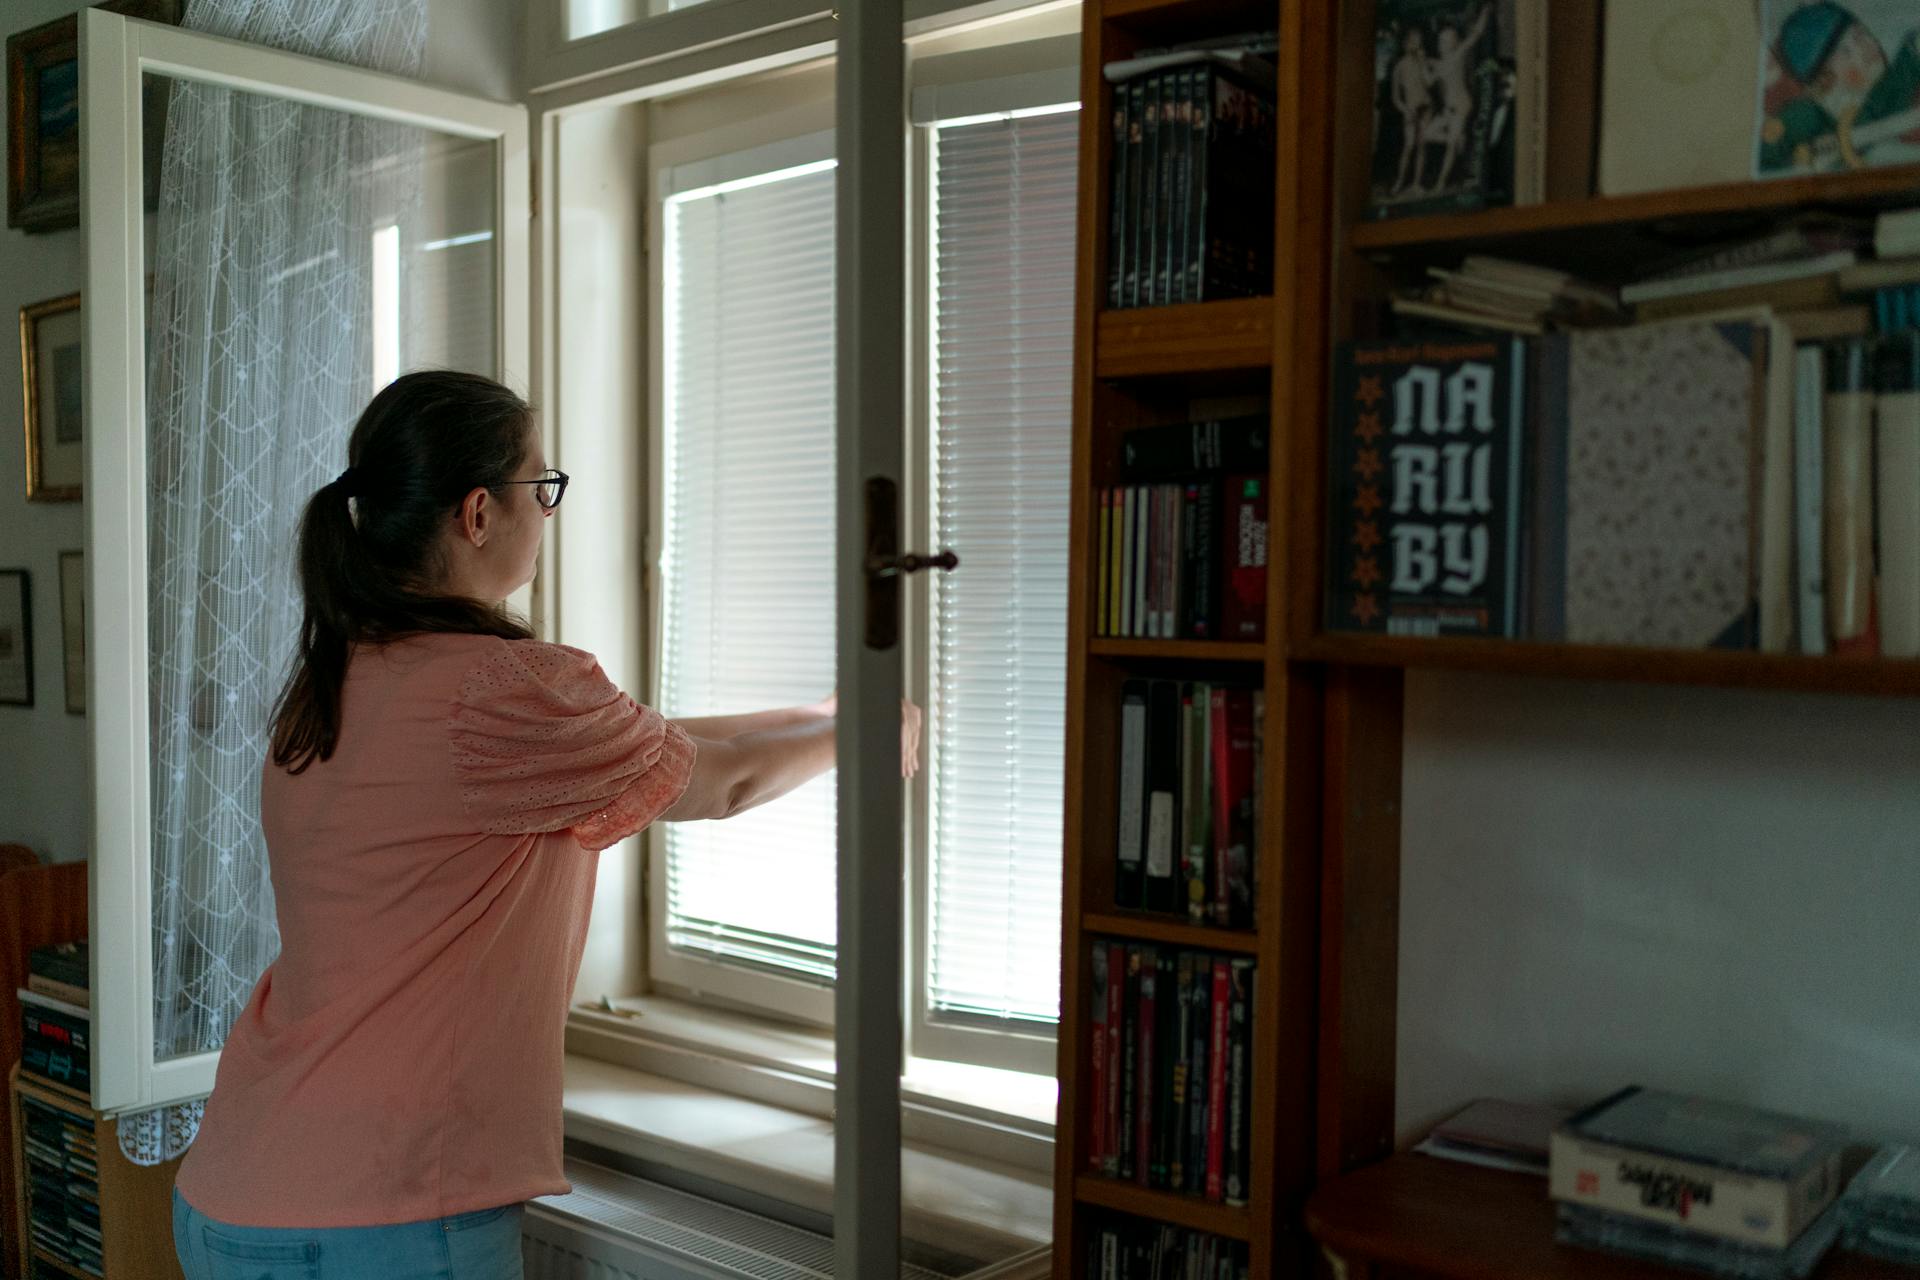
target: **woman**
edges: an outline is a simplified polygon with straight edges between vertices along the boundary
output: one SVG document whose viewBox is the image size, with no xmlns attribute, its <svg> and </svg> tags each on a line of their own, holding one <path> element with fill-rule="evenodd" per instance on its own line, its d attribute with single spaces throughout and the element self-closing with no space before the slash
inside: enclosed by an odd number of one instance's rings
<svg viewBox="0 0 1920 1280">
<path fill-rule="evenodd" d="M 562 1032 L 587 930 L 598 852 L 654 822 L 724 818 L 776 798 L 834 765 L 834 700 L 772 712 L 674 723 L 619 692 L 588 653 L 540 641 L 498 602 L 532 579 L 545 521 L 561 501 L 568 478 L 548 469 L 528 406 L 503 386 L 471 374 L 425 371 L 400 378 L 374 398 L 351 433 L 348 469 L 311 499 L 300 526 L 299 573 L 306 608 L 294 668 L 276 707 L 260 802 L 283 945 L 228 1036 L 200 1132 L 179 1170 L 174 1199 L 175 1247 L 188 1280 L 519 1277 L 521 1202 L 568 1190 L 561 1159 Z M 917 769 L 918 709 L 903 707 L 902 774 Z"/>
</svg>

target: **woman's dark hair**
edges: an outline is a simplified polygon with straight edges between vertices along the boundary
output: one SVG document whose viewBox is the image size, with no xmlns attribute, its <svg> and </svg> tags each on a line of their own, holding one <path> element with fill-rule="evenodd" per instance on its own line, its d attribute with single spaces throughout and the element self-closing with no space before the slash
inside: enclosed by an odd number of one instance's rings
<svg viewBox="0 0 1920 1280">
<path fill-rule="evenodd" d="M 485 377 L 453 371 L 425 371 L 403 375 L 377 394 L 361 415 L 348 441 L 348 471 L 321 488 L 308 503 L 299 528 L 297 567 L 305 606 L 295 663 L 274 708 L 271 730 L 271 762 L 294 773 L 331 757 L 340 736 L 342 686 L 353 648 L 418 634 L 444 632 L 532 638 L 531 627 L 496 604 L 431 591 L 441 571 L 442 532 L 469 492 L 483 486 L 499 497 L 524 461 L 532 432 L 532 410 L 516 393 Z"/>
</svg>

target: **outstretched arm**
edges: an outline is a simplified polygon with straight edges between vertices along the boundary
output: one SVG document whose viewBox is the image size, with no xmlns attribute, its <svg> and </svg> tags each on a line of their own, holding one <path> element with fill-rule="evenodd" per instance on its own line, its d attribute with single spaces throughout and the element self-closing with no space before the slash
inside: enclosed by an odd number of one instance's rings
<svg viewBox="0 0 1920 1280">
<path fill-rule="evenodd" d="M 1473 29 L 1463 42 L 1463 49 L 1469 48 L 1483 36 L 1493 13 L 1494 7 L 1492 3 L 1484 5 Z"/>
<path fill-rule="evenodd" d="M 817 704 L 743 715 L 699 718 L 675 721 L 693 739 L 696 751 L 691 777 L 682 797 L 660 817 L 665 821 L 685 821 L 731 817 L 783 795 L 835 766 L 837 694 Z M 917 705 L 902 700 L 901 776 L 910 778 L 917 772 L 921 714 Z"/>
</svg>

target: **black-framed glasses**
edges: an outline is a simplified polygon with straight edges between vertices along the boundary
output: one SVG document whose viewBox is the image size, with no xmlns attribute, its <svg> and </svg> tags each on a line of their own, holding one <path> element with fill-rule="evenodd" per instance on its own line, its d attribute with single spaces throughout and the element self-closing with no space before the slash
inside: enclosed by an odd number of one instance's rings
<svg viewBox="0 0 1920 1280">
<path fill-rule="evenodd" d="M 534 490 L 535 500 L 543 510 L 551 511 L 559 506 L 570 479 L 567 474 L 556 469 L 549 469 L 533 480 L 507 481 L 502 484 L 528 484 L 536 486 Z"/>
</svg>

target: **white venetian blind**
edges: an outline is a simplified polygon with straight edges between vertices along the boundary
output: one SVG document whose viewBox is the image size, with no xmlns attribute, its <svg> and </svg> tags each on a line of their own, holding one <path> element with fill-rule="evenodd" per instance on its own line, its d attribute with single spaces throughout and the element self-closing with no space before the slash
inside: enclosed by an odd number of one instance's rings
<svg viewBox="0 0 1920 1280">
<path fill-rule="evenodd" d="M 661 704 L 668 715 L 722 714 L 816 701 L 834 688 L 834 176 L 828 161 L 671 196 L 665 205 L 665 533 L 662 551 L 663 635 Z M 830 773 L 773 802 L 727 821 L 666 825 L 668 945 L 709 958 L 827 982 L 836 970 L 835 783 Z"/>
<path fill-rule="evenodd" d="M 934 513 L 938 545 L 960 552 L 961 569 L 934 579 L 929 730 L 931 849 L 928 1008 L 936 1017 L 1008 1025 L 1051 1023 L 1058 1017 L 1069 474 L 1077 112 L 1068 110 L 936 127 L 934 134 Z"/>
</svg>

